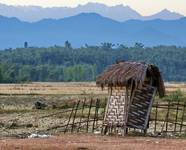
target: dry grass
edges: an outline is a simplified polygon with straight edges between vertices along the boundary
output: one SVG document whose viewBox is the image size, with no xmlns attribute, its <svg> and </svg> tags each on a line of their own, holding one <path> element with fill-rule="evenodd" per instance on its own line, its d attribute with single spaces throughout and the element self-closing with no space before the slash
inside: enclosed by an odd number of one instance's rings
<svg viewBox="0 0 186 150">
<path fill-rule="evenodd" d="M 49 94 L 54 95 L 58 94 L 69 95 L 90 95 L 105 94 L 107 93 L 106 89 L 104 92 L 99 88 L 98 88 L 94 82 L 88 82 L 82 83 L 84 82 L 74 83 L 48 83 L 50 82 L 43 83 L 37 82 L 39 83 L 23 84 L 0 84 L 0 94 L 7 94 L 11 95 L 12 94 L 20 94 L 20 95 L 24 94 L 37 95 L 35 94 L 44 95 Z"/>
<path fill-rule="evenodd" d="M 107 89 L 106 89 L 102 91 L 100 88 L 101 87 L 97 87 L 95 82 L 80 82 L 72 83 L 74 82 L 68 83 L 60 82 L 56 83 L 44 82 L 36 82 L 38 83 L 22 84 L 0 84 L 0 93 L 1 95 L 5 94 L 10 95 L 107 95 Z M 186 93 L 186 83 L 165 83 L 166 91 L 167 92 L 171 92 L 180 89 L 181 91 Z"/>
<path fill-rule="evenodd" d="M 165 84 L 166 90 L 166 92 L 171 92 L 175 91 L 180 90 L 184 93 L 186 94 L 186 83 L 170 83 L 166 82 Z"/>
<path fill-rule="evenodd" d="M 24 136 L 32 133 L 36 133 L 39 131 L 45 130 L 54 126 L 61 125 L 64 123 L 69 114 L 63 114 L 59 112 L 61 112 L 65 109 L 72 106 L 73 102 L 78 100 L 82 100 L 85 98 L 90 100 L 90 98 L 102 98 L 107 96 L 107 90 L 103 91 L 99 88 L 96 87 L 95 83 L 33 83 L 31 84 L 0 84 L 0 137 L 9 136 Z M 33 109 L 34 103 L 39 100 L 45 102 L 49 106 L 44 110 L 37 110 Z M 59 131 L 55 130 L 51 131 L 53 135 Z M 51 116 L 49 114 L 59 113 L 59 115 Z M 55 109 L 52 108 L 53 105 L 56 105 Z M 49 115 L 50 117 L 42 117 Z M 77 116 L 81 115 L 77 113 Z"/>
<path fill-rule="evenodd" d="M 67 116 L 56 115 L 56 116 L 47 117 L 41 118 L 45 116 L 63 111 L 63 109 L 68 108 L 75 101 L 84 99 L 86 97 L 87 99 L 94 98 L 94 99 L 99 98 L 104 98 L 108 96 L 108 92 L 106 88 L 103 92 L 101 88 L 97 87 L 94 82 L 87 82 L 83 83 L 42 83 L 20 84 L 0 84 L 0 137 L 24 134 L 34 133 L 40 130 L 45 130 L 50 127 L 62 124 L 65 122 Z M 180 89 L 184 93 L 186 93 L 186 84 L 182 83 L 183 84 L 166 83 L 166 90 L 168 93 Z M 56 105 L 56 108 L 54 109 L 50 107 L 45 110 L 33 110 L 34 103 L 39 100 L 42 100 L 50 106 L 52 105 Z M 77 113 L 77 116 L 80 116 L 82 114 Z M 52 133 L 57 133 L 57 130 Z"/>
</svg>

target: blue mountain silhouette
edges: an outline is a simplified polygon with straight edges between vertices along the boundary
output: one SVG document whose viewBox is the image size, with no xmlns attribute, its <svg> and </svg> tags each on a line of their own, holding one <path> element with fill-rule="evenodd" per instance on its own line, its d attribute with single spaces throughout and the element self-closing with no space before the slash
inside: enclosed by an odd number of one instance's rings
<svg viewBox="0 0 186 150">
<path fill-rule="evenodd" d="M 132 45 L 136 42 L 140 42 L 147 46 L 162 45 L 173 45 L 186 46 L 186 42 L 185 38 L 186 32 L 186 18 L 182 18 L 177 20 L 162 20 L 158 19 L 145 21 L 137 20 L 131 20 L 123 22 L 118 22 L 108 18 L 102 16 L 95 13 L 82 13 L 76 16 L 60 19 L 46 19 L 36 22 L 31 23 L 27 22 L 23 22 L 16 18 L 9 18 L 0 16 L 0 49 L 17 47 L 21 47 L 25 41 L 28 41 L 29 45 L 36 46 L 44 46 L 59 45 L 63 45 L 66 40 L 70 41 L 74 47 L 79 47 L 85 44 L 93 45 L 102 43 L 103 42 L 121 43 L 127 45 Z"/>
</svg>

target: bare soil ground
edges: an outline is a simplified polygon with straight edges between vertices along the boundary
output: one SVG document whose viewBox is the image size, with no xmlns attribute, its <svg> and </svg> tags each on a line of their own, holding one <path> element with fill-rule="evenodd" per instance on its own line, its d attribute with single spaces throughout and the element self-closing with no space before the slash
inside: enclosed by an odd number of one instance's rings
<svg viewBox="0 0 186 150">
<path fill-rule="evenodd" d="M 117 137 L 100 136 L 90 135 L 60 135 L 62 136 L 47 138 L 49 139 L 1 139 L 0 142 L 0 149 L 3 150 L 12 150 L 16 149 L 21 150 L 53 150 L 95 150 L 147 150 L 185 150 L 186 148 L 186 140 L 178 139 L 160 139 L 156 138 L 136 137 L 123 137 L 125 138 Z"/>
</svg>

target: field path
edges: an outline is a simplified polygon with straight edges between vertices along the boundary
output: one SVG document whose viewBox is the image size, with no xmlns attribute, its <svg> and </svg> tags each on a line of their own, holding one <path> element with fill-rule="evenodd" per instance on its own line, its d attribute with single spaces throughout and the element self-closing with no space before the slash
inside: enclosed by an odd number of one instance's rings
<svg viewBox="0 0 186 150">
<path fill-rule="evenodd" d="M 104 136 L 84 135 L 77 135 L 73 134 L 75 135 L 62 135 L 57 137 L 53 137 L 46 139 L 1 139 L 0 142 L 0 149 L 3 150 L 12 150 L 16 149 L 21 150 L 32 150 L 30 149 L 39 150 L 92 150 L 144 150 L 186 150 L 186 140 L 182 139 L 162 139 L 156 138 L 134 137 L 127 137 L 123 138 L 115 137 Z"/>
</svg>

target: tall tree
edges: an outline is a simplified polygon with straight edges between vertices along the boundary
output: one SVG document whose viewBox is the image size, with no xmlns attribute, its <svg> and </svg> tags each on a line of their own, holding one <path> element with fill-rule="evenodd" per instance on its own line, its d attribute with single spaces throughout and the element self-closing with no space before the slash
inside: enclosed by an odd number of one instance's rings
<svg viewBox="0 0 186 150">
<path fill-rule="evenodd" d="M 109 43 L 101 43 L 101 48 L 107 50 L 108 49 L 112 49 L 113 47 L 114 45 L 115 47 L 115 44 Z"/>
<path fill-rule="evenodd" d="M 65 48 L 70 49 L 72 49 L 71 43 L 69 41 L 65 41 Z"/>
<path fill-rule="evenodd" d="M 0 63 L 0 83 L 4 82 L 3 81 L 3 80 L 2 67 Z"/>
<path fill-rule="evenodd" d="M 24 48 L 28 48 L 28 42 L 24 42 Z"/>
<path fill-rule="evenodd" d="M 137 48 L 142 49 L 140 48 L 144 48 L 144 44 L 142 43 L 140 43 L 136 42 L 134 47 Z"/>
</svg>

